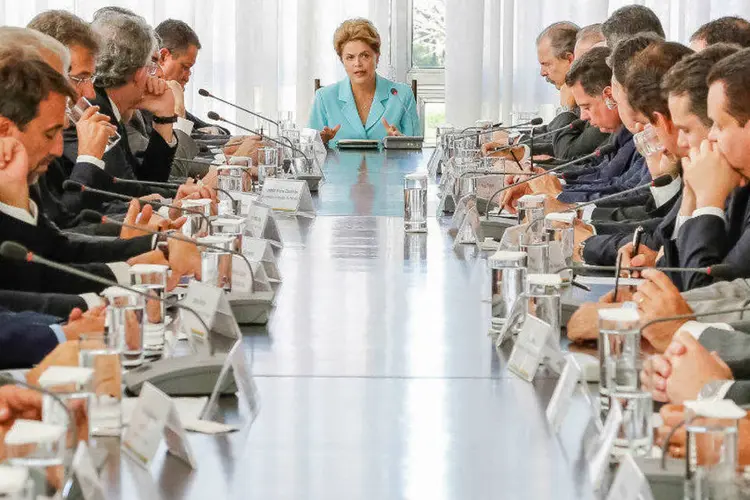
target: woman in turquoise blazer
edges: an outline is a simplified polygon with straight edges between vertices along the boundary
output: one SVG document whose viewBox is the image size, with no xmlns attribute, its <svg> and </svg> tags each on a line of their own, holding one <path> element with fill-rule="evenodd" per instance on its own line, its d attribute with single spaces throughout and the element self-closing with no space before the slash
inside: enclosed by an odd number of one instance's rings
<svg viewBox="0 0 750 500">
<path fill-rule="evenodd" d="M 382 139 L 389 135 L 422 135 L 414 97 L 409 86 L 391 81 L 378 75 L 376 69 L 380 53 L 380 37 L 370 21 L 362 19 L 353 19 L 344 22 L 336 31 L 334 37 L 334 47 L 347 73 L 347 79 L 317 90 L 308 126 L 321 131 L 323 142 L 334 146 L 340 139 Z"/>
</svg>

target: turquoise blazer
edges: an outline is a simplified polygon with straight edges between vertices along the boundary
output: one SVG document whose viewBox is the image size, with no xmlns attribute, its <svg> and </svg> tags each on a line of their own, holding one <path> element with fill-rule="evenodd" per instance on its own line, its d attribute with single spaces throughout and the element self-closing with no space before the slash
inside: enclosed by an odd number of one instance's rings
<svg viewBox="0 0 750 500">
<path fill-rule="evenodd" d="M 411 89 L 408 85 L 393 82 L 377 74 L 376 79 L 376 89 L 372 105 L 365 126 L 361 121 L 356 106 L 349 78 L 319 89 L 316 93 L 309 121 L 309 127 L 320 131 L 326 126 L 333 128 L 340 124 L 341 128 L 328 145 L 335 146 L 340 139 L 374 139 L 381 140 L 387 135 L 382 122 L 383 116 L 389 124 L 396 126 L 401 133 L 407 136 L 422 136 L 421 128 L 416 108 L 416 103 Z"/>
</svg>

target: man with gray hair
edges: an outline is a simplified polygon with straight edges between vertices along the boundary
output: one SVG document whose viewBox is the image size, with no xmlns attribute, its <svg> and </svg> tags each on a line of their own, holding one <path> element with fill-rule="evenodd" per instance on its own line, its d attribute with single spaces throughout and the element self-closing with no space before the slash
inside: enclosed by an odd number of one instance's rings
<svg viewBox="0 0 750 500">
<path fill-rule="evenodd" d="M 601 24 L 597 23 L 583 27 L 577 34 L 574 52 L 575 59 L 578 59 L 592 48 L 606 45 L 606 41 L 601 29 Z"/>
<path fill-rule="evenodd" d="M 100 38 L 100 49 L 96 61 L 96 97 L 91 103 L 100 107 L 100 112 L 108 116 L 117 127 L 121 140 L 105 154 L 105 172 L 116 177 L 163 182 L 168 180 L 177 142 L 173 132 L 173 125 L 176 121 L 173 93 L 164 81 L 157 77 L 159 66 L 151 60 L 159 46 L 154 32 L 141 17 L 108 13 L 98 17 L 91 26 Z M 137 109 L 146 110 L 154 115 L 154 123 L 148 146 L 141 160 L 135 157 L 128 142 L 123 119 Z M 78 152 L 78 140 L 69 133 L 64 156 L 74 162 Z"/>
<path fill-rule="evenodd" d="M 639 5 L 627 5 L 616 10 L 612 14 L 602 25 L 602 32 L 606 40 L 608 46 L 612 48 L 621 40 L 637 34 L 646 32 L 650 33 L 654 33 L 660 37 L 665 39 L 665 33 L 660 20 L 653 10 L 645 6 Z"/>
</svg>

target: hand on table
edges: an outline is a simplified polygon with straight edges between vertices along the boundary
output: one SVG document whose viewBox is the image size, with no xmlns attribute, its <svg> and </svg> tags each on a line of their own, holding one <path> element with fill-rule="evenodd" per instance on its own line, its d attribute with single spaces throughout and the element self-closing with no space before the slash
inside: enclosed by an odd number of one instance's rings
<svg viewBox="0 0 750 500">
<path fill-rule="evenodd" d="M 667 349 L 664 356 L 669 362 L 671 366 L 671 370 L 666 380 L 666 394 L 671 402 L 678 403 L 697 399 L 702 388 L 709 382 L 734 379 L 731 371 L 724 361 L 720 359 L 715 352 L 709 352 L 687 331 L 679 330 Z"/>
<path fill-rule="evenodd" d="M 172 271 L 167 284 L 167 289 L 172 290 L 179 284 L 180 280 L 183 276 L 193 276 L 197 279 L 201 279 L 201 254 L 195 242 L 188 240 L 173 238 L 169 240 L 169 265 Z"/>
<path fill-rule="evenodd" d="M 669 278 L 662 272 L 650 269 L 642 271 L 643 276 L 646 280 L 638 286 L 638 291 L 633 295 L 633 300 L 637 305 L 642 324 L 661 318 L 690 314 L 694 312 Z M 672 341 L 673 334 L 688 320 L 677 320 L 657 323 L 646 328 L 643 332 L 643 337 L 650 342 L 658 352 L 664 352 Z"/>
<path fill-rule="evenodd" d="M 634 267 L 654 267 L 658 259 L 658 253 L 652 250 L 644 244 L 639 245 L 638 253 L 631 258 L 633 251 L 633 245 L 631 241 L 618 250 L 618 255 L 622 255 L 621 267 L 625 268 Z M 625 270 L 621 272 L 621 277 L 628 277 L 639 278 L 641 273 L 637 271 L 632 272 Z"/>
</svg>

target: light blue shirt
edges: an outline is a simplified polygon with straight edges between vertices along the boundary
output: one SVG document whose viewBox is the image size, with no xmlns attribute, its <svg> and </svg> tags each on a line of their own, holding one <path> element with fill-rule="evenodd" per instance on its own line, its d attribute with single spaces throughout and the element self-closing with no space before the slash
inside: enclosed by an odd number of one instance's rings
<svg viewBox="0 0 750 500">
<path fill-rule="evenodd" d="M 355 102 L 349 77 L 336 83 L 319 89 L 316 93 L 309 121 L 309 128 L 320 130 L 327 126 L 333 128 L 340 124 L 341 128 L 328 145 L 333 146 L 341 139 L 373 139 L 382 140 L 387 134 L 381 119 L 385 118 L 388 123 L 396 126 L 404 136 L 422 136 L 416 104 L 411 88 L 407 85 L 393 82 L 377 74 L 375 94 L 366 123 L 362 124 Z"/>
</svg>

